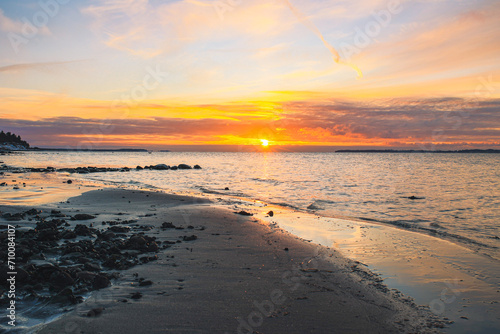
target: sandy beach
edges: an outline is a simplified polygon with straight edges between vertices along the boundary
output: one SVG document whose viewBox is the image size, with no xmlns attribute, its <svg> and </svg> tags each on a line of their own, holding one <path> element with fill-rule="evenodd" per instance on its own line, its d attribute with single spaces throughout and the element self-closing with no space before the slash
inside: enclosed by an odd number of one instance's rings
<svg viewBox="0 0 500 334">
<path fill-rule="evenodd" d="M 135 262 L 130 268 L 114 267 L 103 260 L 114 256 L 110 254 L 97 254 L 90 262 L 96 266 L 91 266 L 78 260 L 83 254 L 42 261 L 29 259 L 19 266 L 26 268 L 29 276 L 28 263 L 41 266 L 50 262 L 72 275 L 71 285 L 55 287 L 49 283 L 28 290 L 50 290 L 50 299 L 65 288 L 72 288 L 77 296 L 76 287 L 91 267 L 94 281 L 96 275 L 108 277 L 110 286 L 97 289 L 95 282 L 84 297 L 84 301 L 73 305 L 64 299 L 62 306 L 66 312 L 54 321 L 33 326 L 26 332 L 47 333 L 316 333 L 420 333 L 435 332 L 446 323 L 432 315 L 427 309 L 415 305 L 411 300 L 384 286 L 380 279 L 361 264 L 343 257 L 336 251 L 298 238 L 266 222 L 225 209 L 215 207 L 205 199 L 142 191 L 125 190 L 108 188 L 88 191 L 67 201 L 35 208 L 38 213 L 30 221 L 8 222 L 3 219 L 2 225 L 11 224 L 24 233 L 34 226 L 35 221 L 48 221 L 55 212 L 67 223 L 58 230 L 74 230 L 77 225 L 87 226 L 93 232 L 86 236 L 77 236 L 76 240 L 62 239 L 58 241 L 60 249 L 80 240 L 94 240 L 94 245 L 110 230 L 115 232 L 109 240 L 126 245 L 120 252 L 145 257 L 152 260 Z M 3 217 L 33 209 L 33 207 L 1 206 Z M 144 248 L 130 247 L 137 236 L 142 237 L 156 247 Z M 70 218 L 85 214 L 95 218 L 79 221 Z M 33 284 L 27 277 L 24 284 Z"/>
</svg>

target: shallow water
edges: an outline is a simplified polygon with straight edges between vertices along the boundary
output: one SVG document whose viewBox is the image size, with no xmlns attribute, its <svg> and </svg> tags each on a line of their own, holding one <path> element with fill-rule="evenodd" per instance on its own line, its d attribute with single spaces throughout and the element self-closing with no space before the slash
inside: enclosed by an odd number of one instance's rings
<svg viewBox="0 0 500 334">
<path fill-rule="evenodd" d="M 499 258 L 500 236 L 500 154 L 470 154 L 340 153 L 176 153 L 172 152 L 162 153 L 34 152 L 1 157 L 7 165 L 23 167 L 70 167 L 83 166 L 132 167 L 164 163 L 171 165 L 182 163 L 203 165 L 202 171 L 146 171 L 123 173 L 103 173 L 80 176 L 87 179 L 112 181 L 123 184 L 149 186 L 167 190 L 230 195 L 311 210 L 323 216 L 361 218 L 408 228 L 416 228 L 464 243 L 494 257 Z M 411 195 L 422 199 L 411 200 Z"/>
</svg>

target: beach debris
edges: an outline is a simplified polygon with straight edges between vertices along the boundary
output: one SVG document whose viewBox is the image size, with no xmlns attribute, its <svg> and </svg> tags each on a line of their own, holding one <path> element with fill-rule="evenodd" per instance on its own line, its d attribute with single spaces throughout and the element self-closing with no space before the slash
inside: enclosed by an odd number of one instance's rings
<svg viewBox="0 0 500 334">
<path fill-rule="evenodd" d="M 105 308 L 100 307 L 98 308 L 94 308 L 87 312 L 87 317 L 94 317 L 98 316 L 102 313 Z"/>
<path fill-rule="evenodd" d="M 235 213 L 240 215 L 247 216 L 253 216 L 253 214 L 242 210 L 243 211 L 235 212 Z"/>
<path fill-rule="evenodd" d="M 306 269 L 301 269 L 302 272 L 307 272 L 309 273 L 314 272 L 318 272 L 319 270 L 315 268 L 308 268 Z"/>
<path fill-rule="evenodd" d="M 183 241 L 193 241 L 198 239 L 199 238 L 195 235 L 190 235 L 192 236 L 183 236 Z"/>
<path fill-rule="evenodd" d="M 274 212 L 273 211 L 269 211 L 268 213 L 267 211 L 267 215 L 270 217 L 273 217 L 274 216 Z"/>
</svg>

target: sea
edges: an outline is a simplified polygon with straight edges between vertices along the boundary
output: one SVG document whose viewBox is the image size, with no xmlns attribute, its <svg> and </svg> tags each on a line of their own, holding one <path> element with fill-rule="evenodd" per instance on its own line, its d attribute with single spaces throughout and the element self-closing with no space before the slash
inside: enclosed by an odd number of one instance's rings
<svg viewBox="0 0 500 334">
<path fill-rule="evenodd" d="M 144 189 L 211 198 L 216 204 L 236 210 L 244 209 L 307 240 L 336 249 L 362 263 L 381 276 L 389 287 L 396 289 L 414 298 L 418 304 L 428 305 L 437 315 L 445 315 L 455 321 L 452 333 L 483 333 L 496 332 L 500 327 L 500 181 L 500 154 L 474 153 L 300 153 L 266 152 L 85 152 L 30 151 L 0 157 L 2 164 L 14 167 L 130 167 L 132 171 L 66 175 L 74 179 L 133 189 Z M 163 164 L 175 165 L 182 164 L 202 166 L 201 170 L 135 170 L 136 166 Z M 277 213 L 270 217 L 264 213 L 270 210 Z M 446 298 L 451 293 L 455 299 Z M 479 317 L 479 322 L 470 320 Z"/>
</svg>

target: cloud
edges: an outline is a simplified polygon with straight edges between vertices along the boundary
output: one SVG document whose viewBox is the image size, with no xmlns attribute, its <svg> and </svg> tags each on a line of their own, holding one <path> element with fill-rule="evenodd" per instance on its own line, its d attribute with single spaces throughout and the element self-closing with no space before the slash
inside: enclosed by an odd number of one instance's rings
<svg viewBox="0 0 500 334">
<path fill-rule="evenodd" d="M 18 73 L 32 70 L 36 70 L 44 72 L 52 72 L 58 67 L 64 65 L 78 62 L 82 62 L 82 60 L 76 60 L 78 61 L 73 61 L 51 62 L 27 63 L 8 65 L 0 67 L 0 73 L 4 72 L 5 73 Z"/>
<path fill-rule="evenodd" d="M 111 119 L 68 117 L 55 117 L 38 120 L 3 119 L 2 126 L 6 129 L 34 139 L 39 146 L 63 144 L 73 146 L 83 143 L 144 146 L 151 145 L 191 144 L 247 144 L 263 137 L 281 144 L 346 145 L 363 145 L 388 146 L 401 145 L 416 146 L 430 142 L 442 145 L 457 145 L 496 146 L 500 145 L 500 121 L 494 121 L 500 107 L 500 99 L 484 100 L 470 100 L 458 98 L 436 98 L 434 99 L 385 99 L 363 102 L 340 100 L 298 101 L 285 103 L 282 110 L 274 112 L 274 117 L 270 118 L 268 114 L 262 117 L 238 114 L 242 107 L 238 105 L 226 106 L 209 105 L 201 106 L 191 106 L 191 108 L 222 109 L 232 118 L 182 118 L 163 117 Z"/>
</svg>

